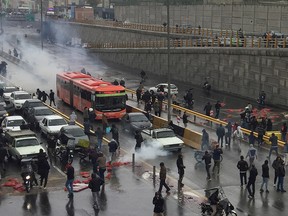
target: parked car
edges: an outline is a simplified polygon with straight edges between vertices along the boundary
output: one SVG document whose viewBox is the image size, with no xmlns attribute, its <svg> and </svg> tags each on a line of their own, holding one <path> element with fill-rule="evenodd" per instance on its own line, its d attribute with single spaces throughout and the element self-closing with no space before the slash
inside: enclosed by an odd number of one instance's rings
<svg viewBox="0 0 288 216">
<path fill-rule="evenodd" d="M 25 101 L 22 107 L 22 109 L 23 117 L 26 118 L 28 114 L 30 109 L 34 107 L 42 107 L 44 106 L 42 101 L 41 101 L 38 99 L 29 99 Z"/>
<path fill-rule="evenodd" d="M 83 147 L 88 145 L 89 147 L 89 139 L 87 135 L 85 134 L 83 129 L 77 125 L 69 125 L 67 126 L 63 126 L 60 130 L 59 137 L 60 143 L 66 145 L 69 139 L 74 138 L 75 140 L 75 145 Z"/>
<path fill-rule="evenodd" d="M 155 93 L 160 92 L 160 89 L 163 88 L 164 90 L 164 94 L 167 95 L 168 93 L 168 83 L 161 83 L 159 84 L 154 87 L 149 88 L 149 92 L 153 92 Z M 178 87 L 177 89 L 176 85 L 172 84 L 170 85 L 171 87 L 171 94 L 178 94 Z"/>
<path fill-rule="evenodd" d="M 135 133 L 135 131 L 140 131 L 144 129 L 148 129 L 152 128 L 152 124 L 144 114 L 140 112 L 134 112 L 130 113 L 126 113 L 122 118 L 121 120 L 124 129 L 130 131 L 131 133 Z"/>
<path fill-rule="evenodd" d="M 67 126 L 68 125 L 64 118 L 58 115 L 48 115 L 50 116 L 46 116 L 40 121 L 39 126 L 41 130 L 41 135 L 50 136 L 54 136 L 59 134 L 60 130 L 63 126 Z"/>
<path fill-rule="evenodd" d="M 10 87 L 4 87 L 3 90 L 4 91 L 3 95 L 4 101 L 7 101 L 5 102 L 9 101 L 10 97 L 10 94 L 11 96 L 12 92 L 17 91 L 19 91 L 19 88 L 17 87 L 12 86 Z"/>
<path fill-rule="evenodd" d="M 15 131 L 19 131 L 21 130 L 20 126 L 23 125 L 27 125 L 27 123 L 22 116 L 16 115 L 14 116 L 8 116 L 4 118 L 1 124 L 1 126 L 4 132 L 5 131 L 11 131 L 9 130 Z"/>
<path fill-rule="evenodd" d="M 35 129 L 39 129 L 39 122 L 45 117 L 50 115 L 54 115 L 54 114 L 48 107 L 44 106 L 39 106 L 41 107 L 33 107 L 29 109 L 28 113 L 26 118 L 28 123 Z"/>
<path fill-rule="evenodd" d="M 28 92 L 24 91 L 15 91 L 11 93 L 9 100 L 11 104 L 13 104 L 16 110 L 20 110 L 27 99 L 31 99 L 32 97 Z"/>
</svg>

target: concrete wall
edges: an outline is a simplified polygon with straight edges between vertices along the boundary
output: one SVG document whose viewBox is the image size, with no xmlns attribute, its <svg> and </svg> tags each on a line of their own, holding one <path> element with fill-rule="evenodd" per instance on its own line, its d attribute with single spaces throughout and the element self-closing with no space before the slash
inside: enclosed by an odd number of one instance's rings
<svg viewBox="0 0 288 216">
<path fill-rule="evenodd" d="M 195 27 L 201 26 L 202 28 L 237 30 L 241 27 L 244 32 L 251 33 L 260 33 L 262 34 L 267 31 L 273 30 L 288 34 L 288 6 L 266 5 L 242 5 L 236 4 L 224 5 L 216 5 L 190 5 L 170 6 L 170 19 L 171 25 L 191 24 Z M 131 22 L 153 24 L 162 24 L 167 21 L 167 10 L 165 6 L 154 4 L 138 6 L 115 6 L 115 19 L 123 21 L 127 20 Z"/>
<path fill-rule="evenodd" d="M 208 49 L 204 48 L 194 48 L 192 49 L 171 49 L 171 66 L 172 80 L 176 80 L 197 85 L 202 84 L 205 77 L 210 77 L 210 81 L 214 89 L 221 91 L 255 99 L 257 98 L 260 90 L 264 90 L 267 94 L 267 99 L 270 103 L 288 106 L 288 74 L 287 70 L 288 62 L 288 50 L 266 49 L 259 49 L 219 48 Z M 167 57 L 165 49 L 104 49 L 100 50 L 94 50 L 100 57 L 113 62 L 133 68 L 137 70 L 143 69 L 151 73 L 165 77 L 167 70 Z"/>
</svg>

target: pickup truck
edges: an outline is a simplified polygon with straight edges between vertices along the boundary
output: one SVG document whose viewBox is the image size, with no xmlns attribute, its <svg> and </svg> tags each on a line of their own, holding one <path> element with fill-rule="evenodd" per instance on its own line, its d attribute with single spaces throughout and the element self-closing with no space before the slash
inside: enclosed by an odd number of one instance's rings
<svg viewBox="0 0 288 216">
<path fill-rule="evenodd" d="M 40 149 L 41 149 L 45 152 L 44 148 L 41 146 L 34 132 L 30 130 L 22 130 L 20 131 L 9 131 L 5 132 L 5 141 L 7 142 L 8 146 L 8 150 L 10 158 L 14 157 L 19 163 L 20 163 L 23 158 L 36 158 L 38 155 Z"/>
<path fill-rule="evenodd" d="M 158 129 L 144 130 L 143 129 L 141 133 L 145 144 L 150 145 L 156 142 L 157 142 L 162 145 L 164 150 L 173 151 L 181 151 L 182 148 L 184 143 L 181 139 L 176 136 L 172 129 L 166 128 L 158 128 Z"/>
</svg>

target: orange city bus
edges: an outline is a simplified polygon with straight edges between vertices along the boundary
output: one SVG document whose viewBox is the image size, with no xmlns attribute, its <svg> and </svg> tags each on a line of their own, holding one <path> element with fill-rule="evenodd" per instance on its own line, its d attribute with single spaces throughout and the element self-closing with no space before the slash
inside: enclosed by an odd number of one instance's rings
<svg viewBox="0 0 288 216">
<path fill-rule="evenodd" d="M 85 107 L 94 109 L 96 115 L 96 119 L 101 119 L 103 112 L 108 119 L 115 118 L 121 118 L 126 112 L 126 97 L 125 88 L 121 86 L 116 86 L 108 82 L 98 79 L 92 77 L 88 75 L 77 72 L 66 72 L 57 74 L 56 84 L 57 90 L 57 96 L 61 99 L 66 103 L 72 106 L 76 109 L 83 112 Z"/>
</svg>

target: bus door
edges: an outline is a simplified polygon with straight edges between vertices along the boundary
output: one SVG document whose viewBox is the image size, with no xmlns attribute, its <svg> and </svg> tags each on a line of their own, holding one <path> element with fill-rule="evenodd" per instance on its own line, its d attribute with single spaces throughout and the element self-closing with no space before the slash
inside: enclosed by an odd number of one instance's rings
<svg viewBox="0 0 288 216">
<path fill-rule="evenodd" d="M 95 111 L 95 101 L 96 97 L 95 92 L 92 92 L 91 95 L 91 106 Z"/>
</svg>

